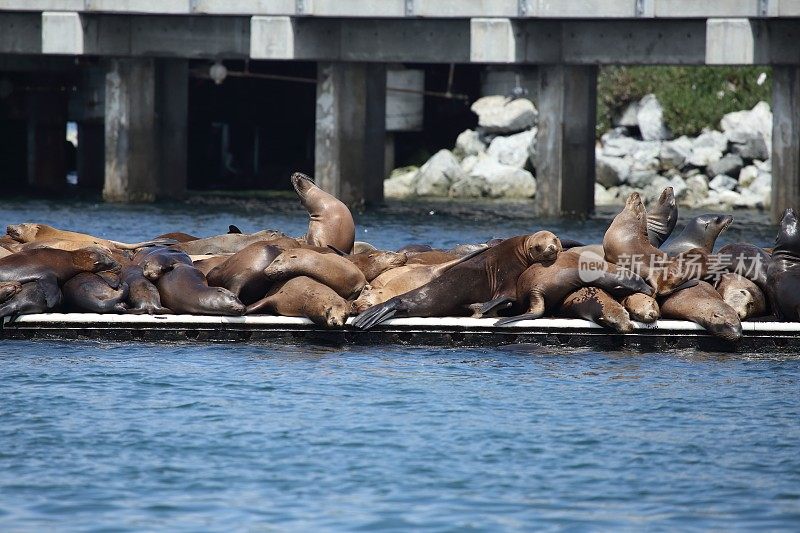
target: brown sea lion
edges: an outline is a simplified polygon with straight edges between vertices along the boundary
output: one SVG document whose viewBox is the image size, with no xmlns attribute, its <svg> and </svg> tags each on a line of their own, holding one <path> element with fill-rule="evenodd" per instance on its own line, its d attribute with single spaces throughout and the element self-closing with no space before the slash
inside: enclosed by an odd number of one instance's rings
<svg viewBox="0 0 800 533">
<path fill-rule="evenodd" d="M 566 297 L 582 287 L 593 286 L 621 295 L 639 292 L 653 295 L 653 289 L 640 277 L 634 273 L 605 262 L 598 256 L 588 257 L 568 250 L 559 254 L 555 261 L 534 263 L 519 276 L 516 285 L 516 306 L 524 313 L 499 320 L 496 325 L 503 325 L 522 320 L 540 318 L 547 312 L 553 312 L 557 310 Z"/>
<path fill-rule="evenodd" d="M 247 314 L 257 314 L 261 311 L 283 316 L 303 317 L 308 318 L 318 325 L 328 327 L 340 327 L 344 325 L 348 315 L 348 305 L 345 299 L 340 296 L 332 289 L 307 276 L 297 276 L 277 285 L 262 299 L 247 307 Z"/>
<path fill-rule="evenodd" d="M 360 253 L 376 251 L 379 249 L 371 244 L 367 242 L 361 241 L 355 241 L 353 247 L 352 254 L 360 254 Z"/>
<path fill-rule="evenodd" d="M 247 246 L 255 242 L 268 241 L 286 237 L 283 233 L 271 230 L 265 230 L 254 233 L 248 234 L 241 234 L 231 233 L 175 244 L 172 248 L 182 251 L 190 255 L 212 255 L 238 252 Z"/>
<path fill-rule="evenodd" d="M 475 244 L 461 244 L 454 247 L 446 251 L 447 253 L 459 256 L 463 256 L 478 250 L 489 247 L 489 245 L 485 243 L 477 243 Z"/>
<path fill-rule="evenodd" d="M 108 255 L 99 249 L 85 248 L 74 251 L 70 251 L 44 248 L 19 252 L 0 259 L 0 281 L 16 281 L 20 283 L 31 282 L 48 275 L 55 276 L 58 284 L 62 284 L 80 272 L 97 272 L 119 268 L 119 264 Z"/>
<path fill-rule="evenodd" d="M 406 265 L 407 258 L 405 254 L 388 251 L 375 250 L 346 255 L 343 256 L 361 270 L 368 282 L 372 281 L 380 275 L 389 270 Z"/>
<path fill-rule="evenodd" d="M 136 314 L 165 314 L 170 313 L 172 311 L 162 306 L 160 295 L 157 287 L 144 276 L 141 265 L 132 264 L 123 268 L 120 275 L 121 280 L 128 285 L 129 289 L 128 294 L 129 313 Z"/>
<path fill-rule="evenodd" d="M 63 287 L 63 302 L 67 309 L 80 312 L 109 313 L 127 313 L 127 307 L 124 303 L 128 296 L 128 285 L 124 283 L 119 283 L 117 288 L 113 288 L 104 278 L 94 273 L 84 272 L 76 275 L 66 282 Z"/>
<path fill-rule="evenodd" d="M 687 280 L 676 264 L 663 252 L 650 243 L 647 236 L 647 219 L 645 209 L 639 194 L 634 192 L 629 195 L 624 210 L 614 218 L 603 239 L 603 250 L 607 261 L 630 269 L 648 281 L 656 290 L 659 295 L 667 294 L 675 290 Z"/>
<path fill-rule="evenodd" d="M 355 226 L 351 212 L 345 204 L 335 197 L 319 188 L 309 177 L 299 173 L 294 173 L 291 177 L 292 184 L 310 218 L 307 232 L 304 239 L 307 244 L 322 247 L 333 246 L 347 253 L 352 253 L 355 237 Z"/>
<path fill-rule="evenodd" d="M 15 252 L 19 251 L 23 243 L 21 243 L 10 236 L 8 234 L 0 236 L 0 247 L 6 250 L 11 252 Z"/>
<path fill-rule="evenodd" d="M 177 264 L 194 265 L 189 255 L 184 252 L 173 247 L 154 247 L 140 250 L 133 257 L 132 262 L 141 266 L 145 277 L 154 283 L 165 273 L 169 271 Z"/>
<path fill-rule="evenodd" d="M 462 255 L 445 252 L 437 250 L 432 250 L 415 254 L 408 258 L 406 264 L 409 265 L 436 265 L 446 263 L 459 258 L 463 256 Z"/>
<path fill-rule="evenodd" d="M 541 231 L 534 234 L 510 238 L 455 266 L 425 285 L 402 295 L 394 297 L 382 304 L 372 307 L 357 317 L 352 324 L 361 329 L 367 329 L 394 316 L 447 316 L 471 312 L 470 305 L 514 296 L 516 292 L 516 282 L 521 273 L 535 262 L 553 260 L 561 249 L 561 244 L 557 237 L 549 231 Z"/>
<path fill-rule="evenodd" d="M 800 321 L 800 229 L 795 211 L 790 207 L 784 212 L 767 272 L 767 280 L 768 294 L 776 317 L 782 320 L 795 321 Z"/>
<path fill-rule="evenodd" d="M 641 293 L 635 293 L 622 298 L 621 303 L 632 319 L 645 323 L 654 323 L 660 316 L 660 309 L 656 300 L 651 296 Z"/>
<path fill-rule="evenodd" d="M 426 244 L 415 244 L 411 243 L 413 244 L 408 244 L 396 250 L 397 253 L 404 253 L 410 257 L 417 254 L 426 252 L 433 251 L 433 249 L 430 245 Z"/>
<path fill-rule="evenodd" d="M 5 257 L 14 253 L 14 252 L 2 247 L 0 247 L 0 258 Z"/>
<path fill-rule="evenodd" d="M 19 292 L 0 305 L 0 319 L 7 316 L 11 316 L 46 312 L 57 308 L 62 300 L 62 295 L 55 277 L 50 274 L 21 285 Z"/>
<path fill-rule="evenodd" d="M 167 240 L 173 240 L 179 243 L 192 241 L 200 239 L 192 235 L 181 232 L 170 232 L 154 237 L 153 239 L 154 241 Z"/>
<path fill-rule="evenodd" d="M 246 305 L 254 302 L 263 297 L 270 287 L 271 283 L 264 271 L 283 251 L 278 247 L 265 243 L 253 243 L 230 257 L 207 274 L 207 279 L 210 286 L 224 287 L 233 293 Z"/>
<path fill-rule="evenodd" d="M 234 254 L 221 255 L 209 256 L 201 259 L 202 256 L 191 256 L 193 265 L 205 275 L 207 276 L 209 272 L 229 259 Z"/>
<path fill-rule="evenodd" d="M 583 287 L 570 294 L 565 298 L 558 311 L 558 316 L 588 320 L 607 328 L 613 329 L 621 333 L 630 333 L 635 329 L 625 308 L 606 292 L 597 287 Z"/>
<path fill-rule="evenodd" d="M 15 295 L 20 292 L 21 288 L 21 283 L 14 281 L 7 281 L 3 282 L 0 282 L 0 303 L 4 302 L 8 300 Z"/>
<path fill-rule="evenodd" d="M 686 225 L 680 234 L 666 244 L 663 249 L 669 256 L 674 256 L 693 248 L 701 248 L 710 254 L 713 252 L 713 248 L 717 238 L 733 221 L 733 217 L 729 215 L 725 215 L 705 214 L 694 218 Z"/>
<path fill-rule="evenodd" d="M 21 224 L 13 224 L 7 226 L 7 234 L 16 240 L 23 243 L 27 243 L 39 240 L 56 240 L 73 241 L 81 243 L 85 246 L 98 245 L 105 248 L 115 248 L 128 250 L 132 250 L 151 245 L 156 244 L 152 241 L 148 241 L 139 243 L 125 243 L 117 241 L 109 240 L 86 234 L 59 229 L 48 225 L 33 223 L 23 223 Z"/>
<path fill-rule="evenodd" d="M 676 292 L 659 299 L 661 314 L 664 318 L 668 318 L 691 321 L 699 324 L 715 335 L 727 340 L 736 341 L 742 338 L 742 328 L 740 319 L 736 311 L 724 301 L 721 295 L 707 282 L 699 281 L 696 285 Z"/>
<path fill-rule="evenodd" d="M 667 187 L 663 191 L 655 203 L 647 209 L 647 229 L 648 239 L 653 246 L 658 247 L 666 241 L 670 236 L 676 224 L 678 216 L 678 210 L 674 195 L 674 191 L 672 187 Z"/>
<path fill-rule="evenodd" d="M 732 273 L 726 273 L 721 276 L 716 285 L 716 289 L 723 298 L 724 301 L 734 309 L 742 320 L 754 317 L 760 317 L 766 315 L 768 311 L 765 296 L 761 289 L 752 281 L 738 274 Z"/>
<path fill-rule="evenodd" d="M 336 254 L 323 254 L 310 250 L 300 248 L 285 251 L 273 259 L 269 265 L 263 272 L 268 282 L 273 283 L 293 277 L 300 276 L 308 276 L 331 288 L 341 296 L 347 299 L 357 296 L 366 284 L 366 280 L 362 272 L 351 262 Z"/>
<path fill-rule="evenodd" d="M 197 269 L 190 265 L 179 263 L 159 278 L 157 285 L 163 305 L 179 314 L 197 314 L 239 316 L 245 313 L 245 307 L 229 290 L 219 287 L 209 287 L 205 276 Z"/>
<path fill-rule="evenodd" d="M 747 243 L 739 243 L 726 244 L 713 255 L 715 272 L 729 272 L 738 274 L 752 281 L 766 294 L 768 290 L 767 283 L 767 272 L 771 259 L 770 254 L 760 247 Z"/>
</svg>

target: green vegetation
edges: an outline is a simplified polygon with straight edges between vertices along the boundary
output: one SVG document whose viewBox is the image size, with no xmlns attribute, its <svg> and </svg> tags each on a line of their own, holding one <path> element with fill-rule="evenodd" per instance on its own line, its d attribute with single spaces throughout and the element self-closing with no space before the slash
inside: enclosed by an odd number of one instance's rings
<svg viewBox="0 0 800 533">
<path fill-rule="evenodd" d="M 718 128 L 720 120 L 725 113 L 751 108 L 761 100 L 771 103 L 772 85 L 772 71 L 766 67 L 682 67 L 667 66 L 663 67 L 601 67 L 598 82 L 597 131 L 599 135 L 611 128 L 612 120 L 628 103 L 638 100 L 648 93 L 654 93 L 663 107 L 665 121 L 675 136 L 697 134 L 704 128 Z M 757 82 L 761 73 L 766 73 L 767 79 L 761 86 Z"/>
</svg>

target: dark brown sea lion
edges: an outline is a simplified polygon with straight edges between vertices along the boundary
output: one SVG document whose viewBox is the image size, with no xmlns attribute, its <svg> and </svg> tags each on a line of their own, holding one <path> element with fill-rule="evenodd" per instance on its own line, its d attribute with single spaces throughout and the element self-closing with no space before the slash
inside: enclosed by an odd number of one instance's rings
<svg viewBox="0 0 800 533">
<path fill-rule="evenodd" d="M 558 316 L 588 320 L 607 328 L 613 329 L 621 333 L 630 333 L 635 329 L 625 308 L 606 292 L 597 287 L 583 287 L 570 294 L 565 298 L 558 311 Z"/>
<path fill-rule="evenodd" d="M 198 259 L 192 258 L 193 265 L 205 275 L 207 276 L 209 272 L 229 259 L 232 254 L 221 255 L 209 256 L 203 259 Z M 197 257 L 204 257 L 202 256 L 194 256 Z"/>
<path fill-rule="evenodd" d="M 128 296 L 128 284 L 120 283 L 117 288 L 113 288 L 104 278 L 94 273 L 84 272 L 76 275 L 65 283 L 62 290 L 64 304 L 68 310 L 83 312 L 106 313 L 127 313 L 127 307 L 124 303 Z"/>
<path fill-rule="evenodd" d="M 333 246 L 347 253 L 352 253 L 355 238 L 355 226 L 351 212 L 345 204 L 332 195 L 319 188 L 309 177 L 299 173 L 294 173 L 291 178 L 292 184 L 310 218 L 305 240 L 307 244 L 322 247 Z"/>
<path fill-rule="evenodd" d="M 158 281 L 157 285 L 163 304 L 175 313 L 182 314 L 197 314 L 239 316 L 245 313 L 245 307 L 229 290 L 219 287 L 209 287 L 205 277 L 201 272 L 192 266 L 184 264 L 176 264 L 171 270 L 163 274 Z"/>
<path fill-rule="evenodd" d="M 687 224 L 679 235 L 667 243 L 662 249 L 669 255 L 674 256 L 694 248 L 699 248 L 703 249 L 710 254 L 713 252 L 713 248 L 717 238 L 733 221 L 733 217 L 729 215 L 725 215 L 706 214 L 694 218 Z"/>
<path fill-rule="evenodd" d="M 133 257 L 132 262 L 141 266 L 144 274 L 146 278 L 155 283 L 163 274 L 173 269 L 175 265 L 182 264 L 193 266 L 193 263 L 189 255 L 184 252 L 173 247 L 154 247 L 140 250 Z"/>
<path fill-rule="evenodd" d="M 742 320 L 754 317 L 760 317 L 766 315 L 768 311 L 765 295 L 759 287 L 752 281 L 738 274 L 732 273 L 726 273 L 721 276 L 716 285 L 716 289 L 723 298 L 724 301 L 734 309 Z"/>
<path fill-rule="evenodd" d="M 22 284 L 18 293 L 5 302 L 0 307 L 0 319 L 7 316 L 11 316 L 46 312 L 54 309 L 59 306 L 62 300 L 62 294 L 54 276 L 49 274 L 30 282 Z"/>
<path fill-rule="evenodd" d="M 14 281 L 7 281 L 3 282 L 0 282 L 0 303 L 4 302 L 8 300 L 15 295 L 20 292 L 21 288 L 21 283 Z"/>
<path fill-rule="evenodd" d="M 264 271 L 283 251 L 278 247 L 265 243 L 254 243 L 234 254 L 207 274 L 207 279 L 210 286 L 224 287 L 232 292 L 246 305 L 254 302 L 265 295 L 271 284 Z"/>
<path fill-rule="evenodd" d="M 436 265 L 446 263 L 462 257 L 462 254 L 454 254 L 437 250 L 433 250 L 429 251 L 414 254 L 408 258 L 406 264 L 409 265 Z M 484 248 L 478 248 L 478 250 L 482 250 Z"/>
<path fill-rule="evenodd" d="M 478 250 L 489 247 L 489 245 L 485 243 L 478 243 L 476 244 L 461 244 L 454 247 L 446 251 L 447 253 L 459 256 L 463 256 Z"/>
<path fill-rule="evenodd" d="M 678 215 L 678 210 L 674 195 L 674 191 L 672 187 L 667 187 L 662 192 L 655 204 L 647 209 L 647 229 L 648 239 L 653 246 L 658 247 L 666 241 L 673 231 L 677 221 Z"/>
<path fill-rule="evenodd" d="M 416 254 L 426 252 L 433 251 L 433 249 L 430 245 L 426 244 L 408 244 L 396 250 L 397 253 L 404 253 L 410 257 Z"/>
<path fill-rule="evenodd" d="M 173 240 L 179 243 L 187 242 L 197 240 L 200 238 L 192 235 L 181 232 L 170 232 L 154 237 L 153 239 L 154 241 L 165 240 Z"/>
<path fill-rule="evenodd" d="M 668 318 L 691 321 L 699 324 L 715 335 L 727 340 L 736 341 L 742 338 L 742 328 L 740 319 L 736 311 L 724 301 L 721 295 L 708 283 L 700 280 L 696 285 L 673 293 L 659 300 L 661 314 L 664 318 Z"/>
<path fill-rule="evenodd" d="M 59 229 L 44 224 L 30 223 L 7 225 L 7 234 L 16 240 L 23 243 L 27 243 L 39 240 L 58 240 L 73 241 L 81 243 L 85 246 L 98 245 L 105 248 L 115 248 L 129 250 L 137 249 L 149 245 L 156 244 L 152 241 L 148 241 L 139 243 L 127 243 L 99 238 L 91 235 Z"/>
<path fill-rule="evenodd" d="M 340 327 L 344 325 L 348 315 L 348 305 L 345 299 L 340 296 L 332 289 L 307 276 L 297 276 L 277 285 L 262 299 L 247 307 L 247 314 L 255 314 L 261 311 L 283 316 L 303 317 L 308 318 L 318 325 L 328 327 Z"/>
<path fill-rule="evenodd" d="M 645 323 L 654 323 L 660 316 L 660 309 L 656 300 L 651 296 L 641 293 L 634 293 L 623 298 L 620 302 L 629 314 L 632 319 Z"/>
<path fill-rule="evenodd" d="M 62 284 L 80 272 L 98 272 L 118 268 L 119 264 L 108 255 L 98 249 L 85 248 L 74 251 L 69 251 L 45 248 L 19 252 L 0 259 L 0 281 L 16 281 L 20 283 L 31 282 L 48 275 L 52 275 L 56 277 L 58 284 Z"/>
<path fill-rule="evenodd" d="M 367 329 L 394 316 L 447 316 L 471 312 L 470 305 L 514 296 L 516 292 L 516 282 L 521 273 L 535 262 L 553 260 L 561 249 L 561 243 L 555 235 L 547 231 L 541 231 L 534 234 L 510 238 L 455 266 L 425 285 L 402 295 L 394 297 L 382 304 L 372 307 L 357 317 L 352 324 L 361 329 Z"/>
<path fill-rule="evenodd" d="M 141 265 L 132 264 L 123 268 L 120 275 L 121 279 L 127 284 L 129 288 L 128 295 L 129 313 L 136 314 L 164 314 L 171 313 L 170 310 L 162 306 L 160 295 L 157 287 L 144 276 Z"/>
<path fill-rule="evenodd" d="M 767 290 L 767 272 L 771 259 L 770 254 L 760 247 L 747 243 L 734 243 L 726 245 L 719 249 L 713 257 L 715 264 L 715 269 L 717 273 L 725 271 L 738 274 L 752 281 L 766 294 Z"/>
<path fill-rule="evenodd" d="M 645 209 L 639 193 L 631 193 L 622 212 L 617 215 L 604 235 L 603 248 L 606 260 L 634 271 L 649 282 L 660 295 L 667 294 L 675 290 L 687 280 L 676 264 L 670 260 L 667 254 L 652 245 L 647 238 L 647 219 Z"/>
<path fill-rule="evenodd" d="M 509 324 L 517 321 L 542 317 L 545 313 L 557 310 L 567 296 L 583 287 L 593 286 L 622 295 L 638 292 L 653 294 L 653 289 L 640 277 L 634 273 L 605 262 L 599 256 L 587 257 L 571 251 L 567 251 L 559 253 L 555 261 L 536 263 L 530 266 L 519 277 L 516 284 L 516 305 L 523 314 L 498 320 L 497 325 Z"/>
<path fill-rule="evenodd" d="M 795 211 L 790 207 L 784 212 L 767 272 L 767 279 L 768 295 L 776 317 L 781 320 L 800 321 L 800 229 Z"/>
<path fill-rule="evenodd" d="M 271 230 L 265 230 L 250 234 L 241 234 L 231 233 L 180 243 L 173 246 L 174 249 L 182 251 L 190 255 L 212 255 L 238 252 L 247 246 L 255 242 L 268 241 L 285 237 L 283 233 Z"/>
<path fill-rule="evenodd" d="M 351 262 L 336 254 L 321 254 L 317 252 L 300 248 L 285 251 L 273 259 L 269 265 L 263 272 L 268 282 L 273 283 L 297 276 L 308 276 L 331 288 L 344 298 L 356 297 L 366 285 L 366 280 L 362 272 Z"/>
</svg>

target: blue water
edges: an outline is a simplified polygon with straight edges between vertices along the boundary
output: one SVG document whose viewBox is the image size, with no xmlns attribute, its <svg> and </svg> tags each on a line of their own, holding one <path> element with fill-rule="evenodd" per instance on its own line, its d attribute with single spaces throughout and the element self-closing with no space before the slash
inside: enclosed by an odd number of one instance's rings
<svg viewBox="0 0 800 533">
<path fill-rule="evenodd" d="M 174 344 L 3 341 L 0 352 L 0 531 L 67 530 L 71 531 L 390 530 L 575 530 L 800 529 L 800 353 L 780 356 L 748 354 L 724 355 L 687 351 L 665 353 L 562 351 L 528 345 L 483 349 L 410 348 L 397 346 L 336 348 L 304 345 Z M 222 232 L 233 222 L 246 230 L 269 226 L 300 235 L 306 222 L 294 205 L 260 204 L 119 207 L 87 203 L 0 203 L 0 218 L 7 223 L 35 220 L 131 241 L 178 229 L 203 235 Z M 535 221 L 520 208 L 500 204 L 480 207 L 415 205 L 358 215 L 360 236 L 387 248 L 420 241 L 442 246 L 551 227 L 588 241 L 602 235 L 608 215 L 587 221 Z M 759 213 L 746 213 L 730 238 L 768 243 L 774 230 Z"/>
</svg>

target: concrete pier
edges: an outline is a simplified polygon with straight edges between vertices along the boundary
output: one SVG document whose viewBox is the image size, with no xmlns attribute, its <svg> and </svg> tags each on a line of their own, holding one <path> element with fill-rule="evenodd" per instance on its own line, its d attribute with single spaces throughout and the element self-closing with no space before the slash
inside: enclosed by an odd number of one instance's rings
<svg viewBox="0 0 800 533">
<path fill-rule="evenodd" d="M 536 165 L 538 186 L 535 200 L 538 213 L 542 215 L 577 214 L 588 214 L 594 209 L 595 141 L 597 66 L 544 65 L 539 67 L 538 103 L 539 119 L 537 138 Z"/>
<path fill-rule="evenodd" d="M 29 187 L 36 192 L 47 194 L 56 194 L 66 189 L 66 157 L 65 144 L 67 116 L 67 100 L 66 93 L 56 87 L 51 90 L 28 93 L 27 104 L 28 121 L 27 134 L 27 170 Z"/>
<path fill-rule="evenodd" d="M 383 187 L 386 127 L 385 122 L 386 70 L 383 64 L 341 62 L 326 62 L 318 64 L 318 75 L 316 109 L 315 163 L 315 180 L 321 188 L 336 196 L 348 205 L 377 204 L 383 200 Z"/>
<path fill-rule="evenodd" d="M 800 208 L 800 66 L 776 66 L 773 70 L 773 124 L 772 147 L 772 166 L 773 176 L 771 214 L 774 222 L 778 223 L 786 207 Z"/>
</svg>

